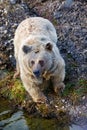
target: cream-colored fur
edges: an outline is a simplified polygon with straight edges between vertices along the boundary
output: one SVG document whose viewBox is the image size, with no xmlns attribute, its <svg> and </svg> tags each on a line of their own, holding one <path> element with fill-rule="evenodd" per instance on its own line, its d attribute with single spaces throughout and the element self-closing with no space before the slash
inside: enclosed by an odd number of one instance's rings
<svg viewBox="0 0 87 130">
<path fill-rule="evenodd" d="M 57 36 L 56 31 L 54 27 L 51 22 L 46 19 L 39 17 L 32 17 L 34 18 L 29 18 L 20 23 L 20 24 L 16 30 L 14 40 L 14 49 L 16 61 L 16 67 L 17 71 L 15 75 L 15 78 L 20 72 L 20 76 L 24 85 L 25 88 L 29 93 L 35 102 L 46 102 L 47 100 L 46 96 L 44 94 L 41 89 L 42 87 L 43 86 L 48 85 L 49 81 L 50 80 L 51 80 L 53 84 L 54 90 L 56 93 L 58 90 L 58 88 L 64 88 L 64 84 L 63 83 L 65 76 L 65 63 L 62 57 L 61 56 L 59 51 L 56 45 L 57 41 Z M 38 69 L 39 71 L 40 69 L 40 75 L 37 79 L 34 74 L 33 71 Z M 28 46 L 30 48 L 24 48 L 24 52 L 23 49 L 24 46 Z M 42 59 L 44 63 L 40 65 L 40 63 L 38 62 L 42 61 Z M 34 63 L 34 65 L 33 66 L 32 60 Z M 31 64 L 32 63 L 32 66 Z"/>
</svg>

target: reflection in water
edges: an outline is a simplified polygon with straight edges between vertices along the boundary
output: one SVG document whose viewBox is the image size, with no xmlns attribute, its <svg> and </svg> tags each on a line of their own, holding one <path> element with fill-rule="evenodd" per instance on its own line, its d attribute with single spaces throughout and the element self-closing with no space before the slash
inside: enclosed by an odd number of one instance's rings
<svg viewBox="0 0 87 130">
<path fill-rule="evenodd" d="M 87 126 L 81 127 L 76 125 L 72 125 L 72 127 L 68 126 L 63 127 L 58 125 L 58 121 L 52 120 L 53 119 L 49 120 L 47 119 L 33 118 L 29 117 L 27 114 L 23 113 L 24 112 L 19 110 L 16 112 L 12 113 L 12 109 L 9 105 L 9 103 L 5 100 L 1 98 L 0 99 L 1 99 L 0 104 L 0 130 L 87 130 Z"/>
</svg>

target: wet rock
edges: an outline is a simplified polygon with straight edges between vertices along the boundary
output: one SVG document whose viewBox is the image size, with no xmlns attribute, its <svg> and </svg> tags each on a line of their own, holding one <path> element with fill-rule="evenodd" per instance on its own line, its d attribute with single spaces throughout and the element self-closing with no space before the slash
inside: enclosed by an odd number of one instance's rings
<svg viewBox="0 0 87 130">
<path fill-rule="evenodd" d="M 11 129 L 16 130 L 14 129 L 25 130 L 29 130 L 27 124 L 27 123 L 24 116 L 22 111 L 18 111 L 13 114 L 13 115 L 9 112 L 10 117 L 4 120 L 1 120 L 0 122 L 0 127 L 1 125 L 0 129 L 1 128 L 5 127 L 3 128 L 7 130 Z M 3 116 L 2 115 L 2 117 L 3 117 Z"/>
</svg>

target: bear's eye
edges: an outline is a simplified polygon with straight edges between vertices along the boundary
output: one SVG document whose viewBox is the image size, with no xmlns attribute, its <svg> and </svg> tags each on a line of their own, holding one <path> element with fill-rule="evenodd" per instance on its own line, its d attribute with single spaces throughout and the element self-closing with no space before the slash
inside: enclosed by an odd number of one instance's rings
<svg viewBox="0 0 87 130">
<path fill-rule="evenodd" d="M 39 60 L 39 64 L 41 65 L 42 68 L 44 65 L 44 61 L 43 60 Z"/>
<path fill-rule="evenodd" d="M 22 49 L 25 54 L 26 54 L 32 50 L 32 47 L 30 46 L 24 45 Z"/>
<path fill-rule="evenodd" d="M 36 64 L 35 63 L 32 59 L 31 64 L 32 65 Z"/>
<path fill-rule="evenodd" d="M 52 51 L 52 44 L 51 43 L 47 43 L 45 48 L 50 51 Z"/>
</svg>

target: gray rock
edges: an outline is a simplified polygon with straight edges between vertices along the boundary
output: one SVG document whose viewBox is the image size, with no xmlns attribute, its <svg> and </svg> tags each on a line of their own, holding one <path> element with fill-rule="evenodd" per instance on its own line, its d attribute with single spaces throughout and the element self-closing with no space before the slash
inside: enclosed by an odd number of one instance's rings
<svg viewBox="0 0 87 130">
<path fill-rule="evenodd" d="M 9 0 L 11 4 L 16 4 L 17 0 Z"/>
<path fill-rule="evenodd" d="M 65 9 L 67 9 L 71 7 L 72 6 L 73 0 L 66 0 L 63 2 L 62 3 L 59 7 L 58 10 Z"/>
<path fill-rule="evenodd" d="M 6 74 L 8 73 L 2 70 L 0 70 L 0 80 L 4 79 L 8 74 Z"/>
</svg>

